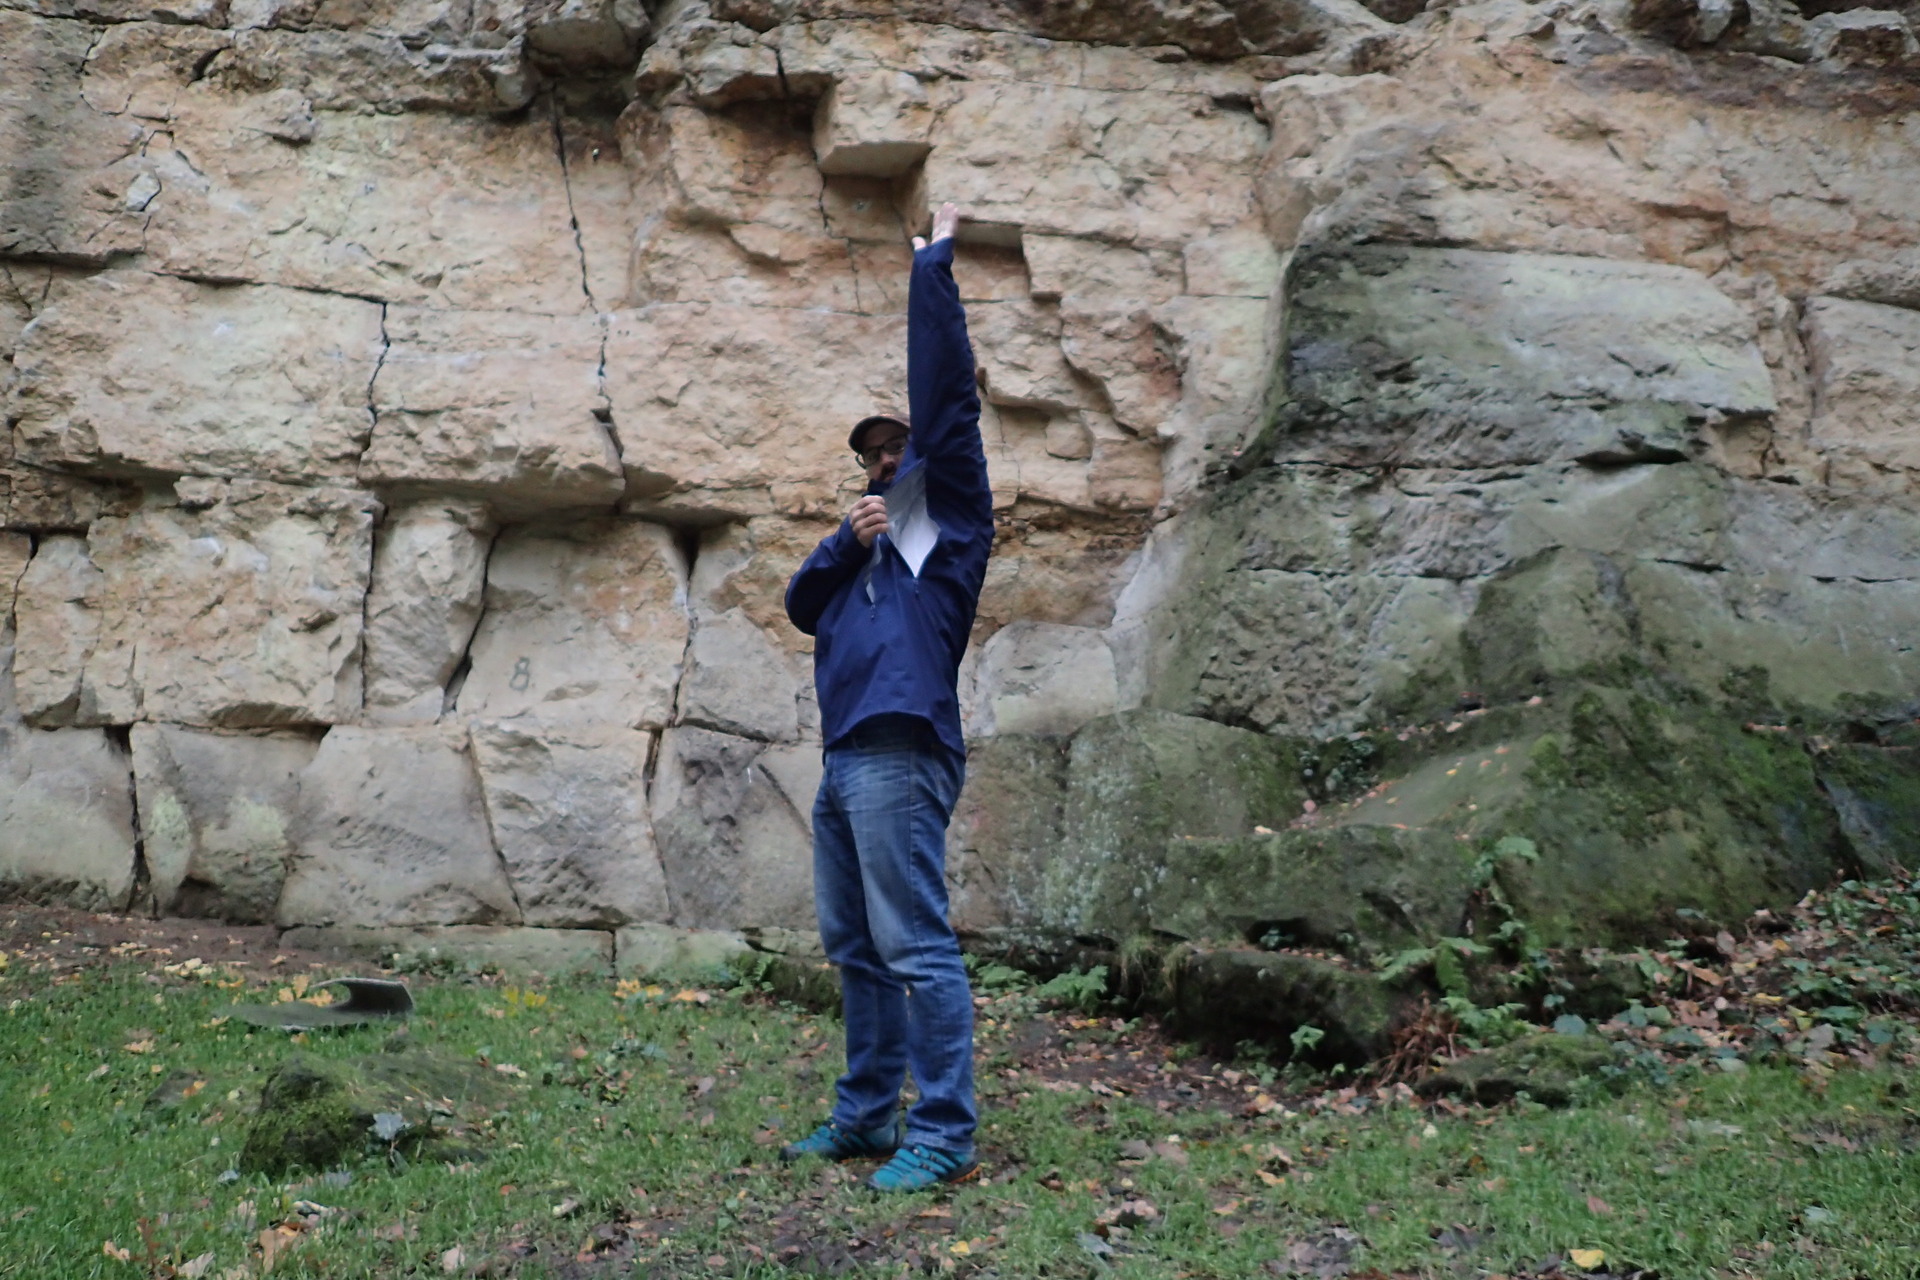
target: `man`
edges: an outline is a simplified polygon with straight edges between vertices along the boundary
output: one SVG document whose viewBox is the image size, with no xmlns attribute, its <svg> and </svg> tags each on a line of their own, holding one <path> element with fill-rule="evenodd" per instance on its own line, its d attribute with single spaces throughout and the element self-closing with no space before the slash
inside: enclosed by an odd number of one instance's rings
<svg viewBox="0 0 1920 1280">
<path fill-rule="evenodd" d="M 882 414 L 860 420 L 849 438 L 870 483 L 839 530 L 816 548 L 788 585 L 787 612 L 798 629 L 815 637 L 815 674 L 825 747 L 824 771 L 813 814 L 816 906 L 825 950 L 841 973 L 847 1060 L 831 1118 L 810 1136 L 782 1149 L 782 1159 L 891 1157 L 867 1183 L 879 1191 L 914 1191 L 975 1174 L 971 1002 L 965 969 L 947 915 L 944 862 L 946 828 L 963 779 L 964 757 L 956 685 L 992 543 L 993 520 L 972 354 L 951 265 L 958 211 L 948 203 L 934 217 L 931 244 L 915 236 L 908 313 L 909 424 Z M 901 1122 L 898 1111 L 905 1070 L 910 1065 L 921 1096 Z"/>
</svg>

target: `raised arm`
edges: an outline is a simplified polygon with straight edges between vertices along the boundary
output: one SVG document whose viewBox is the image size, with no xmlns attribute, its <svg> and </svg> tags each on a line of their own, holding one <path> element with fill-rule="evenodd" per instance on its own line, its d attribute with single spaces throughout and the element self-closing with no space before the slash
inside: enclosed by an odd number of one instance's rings
<svg viewBox="0 0 1920 1280">
<path fill-rule="evenodd" d="M 915 236 L 908 311 L 908 389 L 914 451 L 930 462 L 949 464 L 929 470 L 929 479 L 971 486 L 974 475 L 955 473 L 951 464 L 958 463 L 965 474 L 977 467 L 978 485 L 985 485 L 985 460 L 979 430 L 980 406 L 975 379 L 975 364 L 967 333 L 966 319 L 952 271 L 953 235 L 958 219 L 958 209 L 947 203 L 935 214 L 931 244 Z"/>
</svg>

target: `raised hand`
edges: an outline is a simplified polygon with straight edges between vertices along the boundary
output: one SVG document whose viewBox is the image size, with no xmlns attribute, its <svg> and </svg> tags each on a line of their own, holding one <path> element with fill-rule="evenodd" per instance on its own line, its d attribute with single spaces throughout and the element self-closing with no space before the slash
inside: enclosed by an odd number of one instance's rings
<svg viewBox="0 0 1920 1280">
<path fill-rule="evenodd" d="M 932 243 L 936 243 L 954 236 L 959 218 L 959 209 L 951 202 L 942 205 L 934 215 L 932 227 Z M 927 247 L 929 241 L 916 235 L 912 241 L 913 247 L 916 251 Z"/>
<path fill-rule="evenodd" d="M 878 495 L 867 495 L 860 498 L 852 507 L 849 518 L 852 530 L 863 547 L 871 547 L 875 537 L 889 530 L 886 510 L 885 497 Z"/>
</svg>

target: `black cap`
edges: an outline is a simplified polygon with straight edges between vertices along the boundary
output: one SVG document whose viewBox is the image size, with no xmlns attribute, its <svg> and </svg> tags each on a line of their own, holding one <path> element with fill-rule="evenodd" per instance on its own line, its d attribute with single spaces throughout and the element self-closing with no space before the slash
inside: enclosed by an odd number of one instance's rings
<svg viewBox="0 0 1920 1280">
<path fill-rule="evenodd" d="M 858 421 L 851 430 L 848 440 L 849 448 L 856 452 L 860 451 L 862 438 L 869 427 L 884 423 L 898 426 L 904 431 L 911 431 L 910 424 L 897 417 L 887 414 L 878 414 L 865 417 Z"/>
</svg>

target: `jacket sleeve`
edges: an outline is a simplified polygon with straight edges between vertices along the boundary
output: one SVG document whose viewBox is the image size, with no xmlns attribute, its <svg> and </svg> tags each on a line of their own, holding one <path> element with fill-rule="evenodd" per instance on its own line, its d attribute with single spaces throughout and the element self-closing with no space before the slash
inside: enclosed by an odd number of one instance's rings
<svg viewBox="0 0 1920 1280">
<path fill-rule="evenodd" d="M 839 588 L 859 571 L 871 556 L 871 549 L 861 545 L 846 521 L 839 529 L 819 544 L 791 579 L 787 591 L 785 603 L 789 619 L 803 634 L 815 635 L 819 620 Z"/>
<path fill-rule="evenodd" d="M 910 282 L 908 317 L 908 384 L 913 451 L 928 462 L 928 484 L 943 489 L 948 500 L 991 521 L 991 496 L 980 429 L 981 410 L 965 314 L 952 273 L 953 241 L 949 238 L 915 251 Z"/>
</svg>

